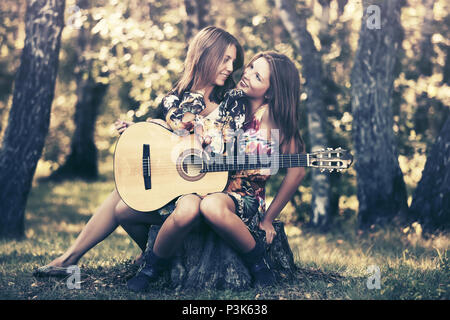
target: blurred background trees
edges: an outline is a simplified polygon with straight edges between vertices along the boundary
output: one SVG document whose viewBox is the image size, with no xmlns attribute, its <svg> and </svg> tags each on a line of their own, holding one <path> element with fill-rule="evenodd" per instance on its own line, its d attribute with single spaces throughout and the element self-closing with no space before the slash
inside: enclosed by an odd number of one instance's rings
<svg viewBox="0 0 450 320">
<path fill-rule="evenodd" d="M 353 135 L 355 159 L 355 168 L 357 176 L 357 193 L 359 204 L 358 218 L 361 227 L 368 227 L 375 224 L 391 221 L 397 217 L 404 218 L 407 212 L 406 191 L 402 172 L 399 167 L 397 147 L 394 138 L 393 125 L 392 98 L 393 84 L 399 70 L 397 66 L 400 47 L 403 37 L 403 30 L 400 17 L 403 1 L 363 1 L 364 14 L 361 25 L 358 46 L 351 75 L 353 128 Z"/>
<path fill-rule="evenodd" d="M 64 15 L 65 1 L 57 1 L 47 2 L 42 0 L 28 3 L 25 18 L 25 26 L 26 34 L 25 43 L 20 58 L 20 66 L 15 77 L 15 87 L 7 126 L 2 141 L 2 146 L 0 150 L 0 201 L 2 205 L 0 216 L 0 235 L 5 237 L 18 238 L 22 237 L 24 233 L 24 221 L 26 201 L 29 193 L 37 164 L 41 156 L 49 126 L 51 108 L 54 97 L 54 92 L 58 66 L 62 30 L 64 26 Z"/>
<path fill-rule="evenodd" d="M 324 131 L 326 120 L 325 105 L 324 101 L 325 93 L 322 59 L 320 54 L 317 49 L 313 39 L 307 28 L 308 8 L 303 6 L 300 10 L 301 14 L 297 14 L 296 8 L 290 0 L 276 0 L 276 6 L 279 11 L 280 17 L 284 25 L 302 58 L 302 61 L 308 61 L 302 65 L 302 75 L 305 80 L 305 100 L 309 139 L 309 147 L 311 151 L 317 151 L 327 148 L 328 141 Z M 312 224 L 322 228 L 327 225 L 330 212 L 330 183 L 328 173 L 315 170 L 311 171 L 311 191 L 312 195 L 311 202 Z M 328 24 L 329 1 L 321 1 L 322 8 L 321 25 L 321 29 L 326 28 Z"/>
<path fill-rule="evenodd" d="M 203 25 L 212 24 L 224 28 L 236 36 L 244 47 L 247 62 L 257 51 L 274 49 L 286 54 L 295 61 L 302 77 L 301 111 L 303 115 L 300 126 L 309 153 L 316 144 L 351 149 L 358 162 L 352 129 L 355 125 L 353 108 L 355 93 L 352 89 L 351 74 L 357 60 L 357 50 L 364 32 L 363 17 L 365 13 L 361 0 L 184 0 L 111 0 L 83 1 L 67 0 L 55 92 L 51 112 L 51 120 L 42 155 L 37 166 L 36 178 L 67 173 L 73 177 L 95 177 L 99 164 L 104 163 L 111 167 L 116 135 L 113 124 L 116 119 L 139 121 L 159 115 L 158 104 L 175 83 L 182 69 L 188 41 Z M 449 114 L 450 43 L 449 38 L 450 15 L 447 0 L 404 0 L 398 12 L 400 28 L 391 32 L 400 38 L 394 54 L 396 62 L 391 75 L 390 127 L 392 137 L 388 147 L 396 149 L 395 156 L 406 186 L 406 203 L 410 205 L 427 160 Z M 353 166 L 349 171 L 327 176 L 322 188 L 327 210 L 317 211 L 317 176 L 311 169 L 281 218 L 285 221 L 335 230 L 358 220 L 360 203 L 357 194 L 357 172 Z M 0 4 L 0 140 L 3 144 L 13 101 L 14 79 L 19 70 L 25 35 L 25 0 L 3 0 Z M 290 14 L 301 22 L 292 29 L 286 24 L 280 4 L 285 2 L 291 6 Z M 282 174 L 270 179 L 268 187 L 269 202 L 281 182 Z M 429 224 L 439 228 L 450 217 L 445 207 L 438 224 Z M 322 137 L 311 127 L 318 118 Z M 419 211 L 407 218 L 416 220 L 427 213 Z M 299 30 L 304 35 L 303 39 L 297 35 Z M 448 191 L 441 197 L 448 199 Z M 389 32 L 382 26 L 381 33 Z"/>
</svg>

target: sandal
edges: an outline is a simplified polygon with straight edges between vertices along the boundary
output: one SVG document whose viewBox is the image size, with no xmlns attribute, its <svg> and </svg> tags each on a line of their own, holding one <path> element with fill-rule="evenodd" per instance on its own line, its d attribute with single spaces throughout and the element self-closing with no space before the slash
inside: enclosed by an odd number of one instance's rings
<svg viewBox="0 0 450 320">
<path fill-rule="evenodd" d="M 45 265 L 47 266 L 40 267 L 33 272 L 33 276 L 38 277 L 65 277 L 69 276 L 71 272 L 70 271 L 68 272 L 69 268 L 67 267 L 61 267 L 51 266 Z"/>
</svg>

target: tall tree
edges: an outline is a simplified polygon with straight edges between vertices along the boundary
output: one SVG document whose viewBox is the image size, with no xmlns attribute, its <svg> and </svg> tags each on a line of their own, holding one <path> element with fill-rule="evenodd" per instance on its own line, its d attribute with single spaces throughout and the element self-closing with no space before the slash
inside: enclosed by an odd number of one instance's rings
<svg viewBox="0 0 450 320">
<path fill-rule="evenodd" d="M 61 34 L 64 26 L 64 13 L 65 1 L 57 0 L 37 0 L 27 2 L 27 10 L 25 20 L 26 38 L 21 57 L 21 63 L 15 81 L 12 104 L 0 154 L 0 200 L 2 204 L 0 212 L 0 237 L 19 238 L 24 235 L 24 215 L 27 199 L 37 163 L 41 155 L 49 125 L 50 117 L 50 110 L 54 95 L 55 82 L 57 73 Z"/>
<path fill-rule="evenodd" d="M 440 133 L 435 142 L 428 157 L 423 171 L 422 176 L 414 193 L 410 209 L 410 218 L 418 220 L 424 227 L 427 231 L 433 231 L 437 229 L 444 230 L 450 228 L 450 115 L 443 126 Z"/>
<path fill-rule="evenodd" d="M 396 217 L 399 213 L 404 215 L 407 211 L 406 192 L 403 176 L 399 166 L 396 146 L 393 131 L 393 118 L 391 101 L 397 56 L 402 38 L 402 27 L 400 21 L 400 16 L 402 1 L 380 1 L 363 1 L 364 14 L 362 20 L 358 47 L 351 76 L 353 120 L 353 135 L 355 151 L 355 166 L 357 177 L 360 228 L 366 228 L 373 224 L 387 221 Z"/>
<path fill-rule="evenodd" d="M 420 44 L 420 49 L 418 53 L 419 55 L 418 68 L 421 73 L 426 76 L 431 76 L 433 73 L 433 63 L 432 58 L 436 56 L 436 55 L 433 49 L 432 37 L 434 32 L 433 31 L 433 27 L 434 13 L 433 15 L 434 0 L 422 0 L 425 8 L 425 13 L 424 20 L 422 26 L 422 38 Z"/>
<path fill-rule="evenodd" d="M 17 70 L 21 51 L 16 45 L 19 41 L 20 27 L 22 25 L 25 9 L 21 2 L 10 0 L 3 0 L 0 4 L 0 140 L 4 129 L 3 125 L 9 110 L 8 106 L 8 102 L 13 89 L 14 78 Z"/>
<path fill-rule="evenodd" d="M 209 0 L 184 0 L 185 8 L 187 16 L 186 24 L 185 31 L 186 29 L 185 35 L 187 42 L 200 30 L 205 27 L 209 24 L 208 13 L 210 5 Z"/>
<path fill-rule="evenodd" d="M 91 32 L 90 21 L 80 26 L 76 47 L 78 60 L 76 65 L 77 99 L 74 118 L 75 126 L 75 130 L 71 142 L 71 150 L 63 165 L 50 176 L 55 179 L 77 177 L 89 179 L 95 179 L 98 175 L 98 171 L 97 150 L 94 137 L 95 131 L 95 126 L 100 106 L 107 91 L 108 83 L 104 83 L 98 80 L 94 73 L 94 62 L 92 58 L 88 58 L 88 52 L 94 48 L 95 39 Z M 80 0 L 77 4 L 83 10 L 87 11 L 90 5 L 88 0 Z"/>
<path fill-rule="evenodd" d="M 297 14 L 294 5 L 288 0 L 276 0 L 275 2 L 281 19 L 285 27 L 291 36 L 302 58 L 302 73 L 306 80 L 305 89 L 307 95 L 307 99 L 306 103 L 308 115 L 308 122 L 309 140 L 311 151 L 316 151 L 323 148 L 327 145 L 327 141 L 325 133 L 325 112 L 323 102 L 323 68 L 320 54 L 317 50 L 311 35 L 307 29 L 305 14 Z M 330 207 L 330 184 L 328 174 L 313 169 L 312 174 L 312 225 L 322 227 L 327 224 Z"/>
</svg>

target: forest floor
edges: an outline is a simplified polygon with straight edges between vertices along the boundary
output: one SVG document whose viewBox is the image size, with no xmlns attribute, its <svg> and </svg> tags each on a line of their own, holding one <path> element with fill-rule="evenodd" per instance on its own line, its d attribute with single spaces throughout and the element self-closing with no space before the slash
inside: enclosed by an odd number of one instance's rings
<svg viewBox="0 0 450 320">
<path fill-rule="evenodd" d="M 257 299 L 294 300 L 323 299 L 342 300 L 401 299 L 450 299 L 450 276 L 448 252 L 450 237 L 441 233 L 424 238 L 417 227 L 403 228 L 392 226 L 374 229 L 363 234 L 350 226 L 346 232 L 338 231 L 320 233 L 288 224 L 286 230 L 299 272 L 296 280 L 263 290 L 254 289 L 238 292 L 222 290 L 204 290 L 192 292 L 178 292 L 166 287 L 160 282 L 154 283 L 146 294 L 136 294 L 127 290 L 126 280 L 134 275 L 138 267 L 131 262 L 141 252 L 123 229 L 119 228 L 104 241 L 87 253 L 80 262 L 81 280 L 80 289 L 69 289 L 68 279 L 41 279 L 33 277 L 32 272 L 38 267 L 46 264 L 63 253 L 74 240 L 97 207 L 115 187 L 111 172 L 106 172 L 95 182 L 74 181 L 62 182 L 34 182 L 28 201 L 26 210 L 25 239 L 18 241 L 0 240 L 0 299 L 90 299 L 208 299 L 233 299 L 252 300 Z"/>
</svg>

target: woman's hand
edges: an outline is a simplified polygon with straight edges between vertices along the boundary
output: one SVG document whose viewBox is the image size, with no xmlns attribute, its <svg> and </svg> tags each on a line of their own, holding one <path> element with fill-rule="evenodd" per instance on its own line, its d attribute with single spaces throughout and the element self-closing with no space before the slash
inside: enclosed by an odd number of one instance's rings
<svg viewBox="0 0 450 320">
<path fill-rule="evenodd" d="M 125 121 L 118 119 L 115 123 L 115 127 L 119 134 L 122 134 L 127 128 L 133 124 L 135 123 L 130 121 Z"/>
<path fill-rule="evenodd" d="M 259 227 L 260 229 L 265 231 L 266 233 L 266 240 L 267 244 L 271 244 L 273 240 L 277 233 L 276 232 L 274 228 L 272 223 L 268 222 L 267 222 L 263 220 L 259 223 Z"/>
</svg>

